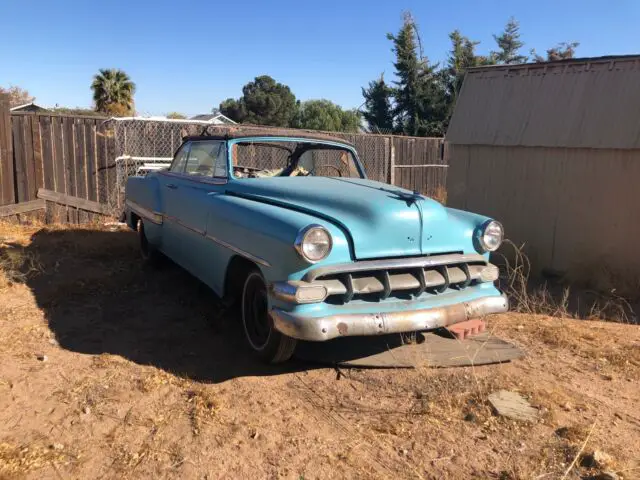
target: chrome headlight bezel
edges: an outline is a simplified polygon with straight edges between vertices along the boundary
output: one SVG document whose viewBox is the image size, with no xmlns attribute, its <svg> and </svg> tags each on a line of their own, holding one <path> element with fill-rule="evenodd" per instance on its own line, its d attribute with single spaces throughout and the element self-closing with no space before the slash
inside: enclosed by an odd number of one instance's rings
<svg viewBox="0 0 640 480">
<path fill-rule="evenodd" d="M 476 238 L 480 249 L 484 252 L 494 252 L 500 247 L 504 240 L 504 228 L 501 223 L 495 220 L 490 220 L 485 222 L 478 231 Z M 486 241 L 485 237 L 489 229 L 494 230 L 492 229 L 498 228 L 500 232 L 498 244 L 490 244 Z"/>
<path fill-rule="evenodd" d="M 333 244 L 333 240 L 329 231 L 321 225 L 317 224 L 311 224 L 298 231 L 296 238 L 294 242 L 294 247 L 300 256 L 308 263 L 314 264 L 323 260 L 328 257 L 331 252 Z M 328 247 L 326 253 L 320 258 L 311 258 L 307 256 L 304 249 L 304 245 L 309 235 L 316 231 L 320 231 L 325 234 L 328 241 Z"/>
</svg>

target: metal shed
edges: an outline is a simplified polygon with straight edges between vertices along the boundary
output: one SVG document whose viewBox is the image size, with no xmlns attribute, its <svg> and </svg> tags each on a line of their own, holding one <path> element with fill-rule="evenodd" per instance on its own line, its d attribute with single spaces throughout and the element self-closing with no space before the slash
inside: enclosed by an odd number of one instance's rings
<svg viewBox="0 0 640 480">
<path fill-rule="evenodd" d="M 532 64 L 481 67 L 470 70 L 466 76 L 447 136 L 449 146 L 448 199 L 451 206 L 480 212 L 495 217 L 504 223 L 508 238 L 519 244 L 524 244 L 535 272 L 545 269 L 567 273 L 574 279 L 592 280 L 607 271 L 610 277 L 640 278 L 640 83 L 640 55 L 605 57 Z"/>
</svg>

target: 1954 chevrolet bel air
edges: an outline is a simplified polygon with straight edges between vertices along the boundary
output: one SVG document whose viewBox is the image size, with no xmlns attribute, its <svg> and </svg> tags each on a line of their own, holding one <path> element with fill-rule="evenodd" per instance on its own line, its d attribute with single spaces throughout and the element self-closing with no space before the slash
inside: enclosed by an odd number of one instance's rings
<svg viewBox="0 0 640 480">
<path fill-rule="evenodd" d="M 497 221 L 478 215 L 445 207 L 431 199 L 414 192 L 367 179 L 354 147 L 340 139 L 300 132 L 283 134 L 267 130 L 261 133 L 232 132 L 217 136 L 186 137 L 169 169 L 129 178 L 126 187 L 126 216 L 128 225 L 139 232 L 142 257 L 149 262 L 164 254 L 193 274 L 220 296 L 239 300 L 245 336 L 251 348 L 266 362 L 284 362 L 293 354 L 297 340 L 324 341 L 335 337 L 421 331 L 445 326 L 509 309 L 507 300 L 494 285 L 499 269 L 489 262 L 489 253 L 497 249 L 503 240 L 503 228 Z"/>
</svg>

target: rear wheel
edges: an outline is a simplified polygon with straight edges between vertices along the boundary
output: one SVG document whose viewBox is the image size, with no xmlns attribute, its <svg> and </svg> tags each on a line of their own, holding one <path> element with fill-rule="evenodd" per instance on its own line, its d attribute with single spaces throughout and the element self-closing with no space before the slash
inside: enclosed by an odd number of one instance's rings
<svg viewBox="0 0 640 480">
<path fill-rule="evenodd" d="M 259 269 L 252 269 L 248 274 L 244 284 L 241 304 L 242 308 L 242 321 L 246 339 L 253 350 L 263 361 L 270 363 L 279 363 L 287 361 L 293 354 L 298 340 L 287 336 L 273 328 L 273 323 L 268 310 L 268 296 L 266 283 Z"/>
<path fill-rule="evenodd" d="M 144 222 L 142 220 L 138 220 L 137 228 L 139 240 L 139 247 L 141 256 L 145 264 L 157 266 L 161 263 L 162 259 L 162 254 L 153 247 L 149 242 L 145 232 Z"/>
</svg>

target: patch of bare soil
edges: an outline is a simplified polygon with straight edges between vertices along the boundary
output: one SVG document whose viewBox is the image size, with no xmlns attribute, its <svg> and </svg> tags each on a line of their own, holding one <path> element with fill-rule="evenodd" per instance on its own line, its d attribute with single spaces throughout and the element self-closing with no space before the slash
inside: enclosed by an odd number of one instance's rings
<svg viewBox="0 0 640 480">
<path fill-rule="evenodd" d="M 212 293 L 179 268 L 170 265 L 160 270 L 144 270 L 137 258 L 135 233 L 103 228 L 23 228 L 0 225 L 0 478 L 462 478 L 531 479 L 594 478 L 607 469 L 626 479 L 640 478 L 640 332 L 638 326 L 513 314 L 491 318 L 489 329 L 526 350 L 526 358 L 509 364 L 448 369 L 387 370 L 341 370 L 295 363 L 272 368 L 253 361 L 240 335 L 236 312 L 226 311 Z M 521 393 L 540 412 L 540 419 L 529 424 L 494 415 L 487 397 L 500 388 Z"/>
</svg>

